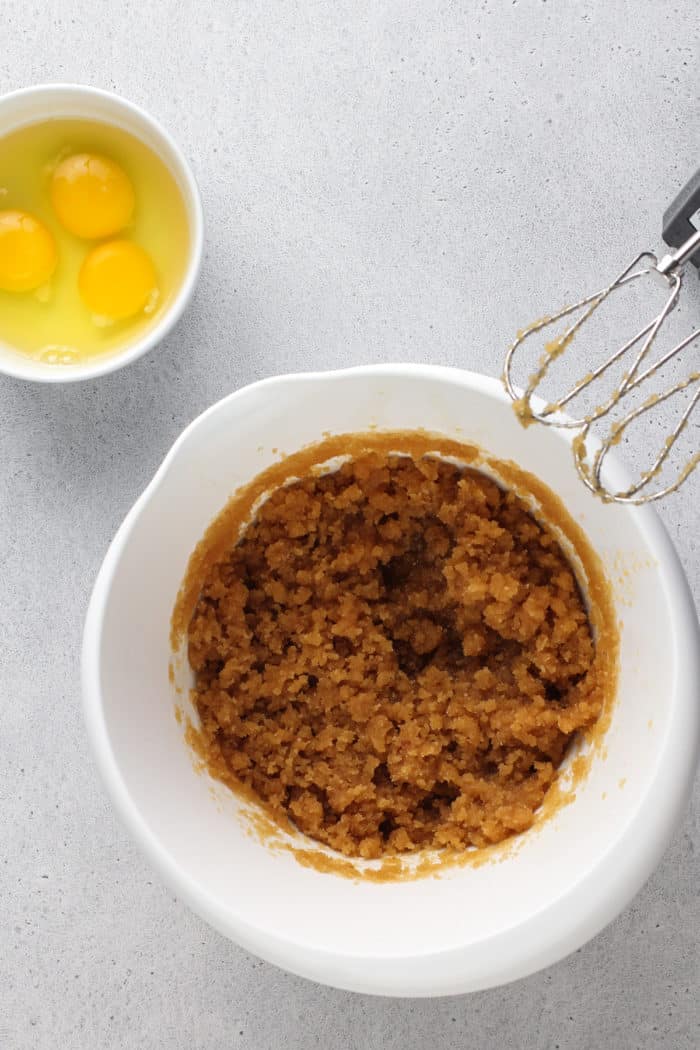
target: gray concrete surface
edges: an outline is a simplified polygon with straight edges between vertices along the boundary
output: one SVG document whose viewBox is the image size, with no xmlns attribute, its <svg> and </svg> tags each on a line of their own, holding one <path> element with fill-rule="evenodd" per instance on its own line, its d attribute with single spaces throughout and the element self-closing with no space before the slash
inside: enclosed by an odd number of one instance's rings
<svg viewBox="0 0 700 1050">
<path fill-rule="evenodd" d="M 282 371 L 391 360 L 443 362 L 497 374 L 504 347 L 521 323 L 597 284 L 640 246 L 657 244 L 661 210 L 698 161 L 700 21 L 696 1 L 374 0 L 235 0 L 1 1 L 0 89 L 53 80 L 80 81 L 117 90 L 149 108 L 171 129 L 194 162 L 209 228 L 204 271 L 191 309 L 165 345 L 135 366 L 99 382 L 56 390 L 0 379 L 0 809 L 0 1046 L 5 1050 L 220 1050 L 237 1047 L 529 1050 L 690 1050 L 700 1044 L 698 989 L 698 797 L 654 877 L 614 924 L 560 965 L 501 990 L 438 1001 L 388 1001 L 337 992 L 292 977 L 247 955 L 212 931 L 163 888 L 115 818 L 96 777 L 81 720 L 78 671 L 80 633 L 91 583 L 114 530 L 181 428 L 216 398 L 253 379 Z M 697 478 L 660 509 L 698 593 Z M 693 288 L 685 317 L 700 322 L 700 288 Z"/>
</svg>

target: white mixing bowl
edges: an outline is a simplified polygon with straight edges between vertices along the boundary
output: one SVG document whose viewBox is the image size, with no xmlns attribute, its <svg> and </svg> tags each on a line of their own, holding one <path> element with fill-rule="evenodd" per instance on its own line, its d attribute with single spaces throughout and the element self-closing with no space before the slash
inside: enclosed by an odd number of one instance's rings
<svg viewBox="0 0 700 1050">
<path fill-rule="evenodd" d="M 84 635 L 83 682 L 87 725 L 102 777 L 126 826 L 170 887 L 209 923 L 253 953 L 297 973 L 338 987 L 379 994 L 427 996 L 476 990 L 525 976 L 573 951 L 611 920 L 647 880 L 681 817 L 696 763 L 700 738 L 699 645 L 696 615 L 684 575 L 663 527 L 652 510 L 600 504 L 577 479 L 567 437 L 539 426 L 523 431 L 497 381 L 460 371 L 434 367 L 395 365 L 274 378 L 246 387 L 210 408 L 183 433 L 117 533 L 101 568 L 91 601 Z M 170 615 L 192 550 L 233 491 L 276 460 L 275 449 L 289 454 L 329 433 L 361 432 L 373 426 L 389 430 L 422 428 L 478 445 L 540 476 L 562 499 L 602 558 L 612 582 L 621 630 L 621 674 L 611 725 L 574 800 L 521 839 L 521 847 L 494 864 L 446 869 L 440 876 L 387 884 L 357 881 L 303 867 L 289 853 L 276 851 L 251 834 L 239 812 L 244 804 L 222 786 L 195 770 L 173 707 L 187 702 L 168 679 Z"/>
</svg>

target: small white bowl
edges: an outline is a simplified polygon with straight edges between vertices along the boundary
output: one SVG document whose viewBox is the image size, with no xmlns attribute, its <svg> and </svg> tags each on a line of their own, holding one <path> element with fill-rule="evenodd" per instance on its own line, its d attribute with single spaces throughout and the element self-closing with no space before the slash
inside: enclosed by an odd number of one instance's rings
<svg viewBox="0 0 700 1050">
<path fill-rule="evenodd" d="M 394 365 L 273 378 L 242 389 L 213 406 L 187 428 L 121 526 L 105 558 L 91 600 L 84 635 L 82 673 L 86 723 L 102 777 L 124 823 L 168 885 L 202 917 L 250 951 L 306 977 L 356 991 L 407 996 L 433 996 L 481 989 L 522 977 L 565 956 L 595 934 L 625 906 L 652 872 L 682 815 L 695 769 L 700 739 L 700 671 L 698 625 L 687 583 L 669 538 L 652 509 L 602 504 L 587 491 L 574 470 L 568 435 L 537 426 L 522 430 L 499 383 L 471 373 L 429 366 Z M 601 557 L 609 575 L 621 631 L 621 671 L 612 720 L 573 801 L 519 839 L 519 847 L 496 862 L 444 870 L 440 877 L 388 883 L 357 882 L 301 866 L 288 852 L 276 852 L 248 832 L 243 801 L 195 768 L 173 711 L 177 703 L 197 717 L 168 675 L 170 615 L 192 550 L 233 491 L 276 460 L 276 449 L 289 454 L 329 433 L 365 432 L 371 425 L 387 430 L 422 428 L 475 444 L 536 474 L 560 496 Z M 624 484 L 624 473 L 613 462 L 610 481 Z"/>
<path fill-rule="evenodd" d="M 200 270 L 203 250 L 203 222 L 201 200 L 194 176 L 187 160 L 169 133 L 142 108 L 115 94 L 84 85 L 62 84 L 45 84 L 22 89 L 0 97 L 0 138 L 17 128 L 50 119 L 73 118 L 92 120 L 117 126 L 141 140 L 155 152 L 169 168 L 182 194 L 189 224 L 189 258 L 179 289 L 157 323 L 139 338 L 126 342 L 124 347 L 78 364 L 56 366 L 34 359 L 0 340 L 0 372 L 21 379 L 52 383 L 62 383 L 95 378 L 117 370 L 139 358 L 163 339 L 179 319 L 190 298 Z"/>
</svg>

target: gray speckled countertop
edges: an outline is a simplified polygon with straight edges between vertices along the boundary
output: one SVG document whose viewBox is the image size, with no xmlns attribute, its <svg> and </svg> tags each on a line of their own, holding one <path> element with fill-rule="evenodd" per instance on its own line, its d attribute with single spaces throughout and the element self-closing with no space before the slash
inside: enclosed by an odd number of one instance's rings
<svg viewBox="0 0 700 1050">
<path fill-rule="evenodd" d="M 0 379 L 0 613 L 2 708 L 0 719 L 0 927 L 0 1046 L 5 1050 L 212 1050 L 279 1047 L 527 1050 L 690 1050 L 700 1044 L 698 799 L 650 882 L 612 926 L 563 963 L 501 990 L 436 1001 L 379 1000 L 322 988 L 261 963 L 212 931 L 163 888 L 116 819 L 98 782 L 82 726 L 78 671 L 81 627 L 92 581 L 113 532 L 180 430 L 202 409 L 236 387 L 272 373 L 377 361 L 432 361 L 498 374 L 504 346 L 523 322 L 597 284 L 638 248 L 657 245 L 661 211 L 698 161 L 700 19 L 696 1 L 568 0 L 371 0 L 223 0 L 137 1 L 18 0 L 2 5 L 1 91 L 50 80 L 80 81 L 117 90 L 153 111 L 176 136 L 195 165 L 207 216 L 207 246 L 202 277 L 188 314 L 163 346 L 135 365 L 101 381 L 57 389 Z M 697 595 L 700 582 L 696 478 L 660 508 Z M 695 291 L 686 315 L 700 321 L 700 292 Z"/>
</svg>

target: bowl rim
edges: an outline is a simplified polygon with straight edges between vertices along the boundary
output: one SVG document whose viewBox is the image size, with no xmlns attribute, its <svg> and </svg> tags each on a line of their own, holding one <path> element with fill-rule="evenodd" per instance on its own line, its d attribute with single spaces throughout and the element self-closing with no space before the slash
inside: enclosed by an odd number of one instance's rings
<svg viewBox="0 0 700 1050">
<path fill-rule="evenodd" d="M 635 519 L 655 556 L 675 622 L 675 679 L 667 732 L 659 747 L 652 788 L 641 798 L 636 812 L 605 855 L 568 890 L 529 918 L 470 945 L 407 955 L 364 955 L 314 948 L 259 929 L 247 921 L 243 912 L 225 908 L 175 861 L 153 833 L 131 797 L 111 747 L 102 706 L 100 664 L 103 619 L 113 577 L 123 549 L 142 512 L 163 481 L 180 449 L 207 418 L 244 398 L 252 389 L 317 382 L 338 382 L 349 376 L 413 377 L 462 386 L 500 400 L 508 399 L 498 380 L 461 369 L 419 364 L 378 364 L 328 371 L 306 372 L 275 376 L 247 385 L 222 398 L 195 418 L 174 442 L 149 484 L 136 500 L 113 539 L 98 574 L 89 605 L 83 639 L 81 670 L 84 713 L 89 739 L 105 787 L 121 819 L 161 878 L 196 914 L 247 950 L 300 976 L 351 991 L 381 995 L 427 997 L 468 992 L 508 983 L 556 962 L 585 943 L 611 921 L 639 891 L 657 865 L 685 810 L 700 750 L 700 637 L 693 599 L 676 551 L 659 517 L 651 507 L 624 507 Z M 476 950 L 480 958 L 477 973 L 473 957 Z"/>
<path fill-rule="evenodd" d="M 160 121 L 140 105 L 114 92 L 89 85 L 69 82 L 49 82 L 20 88 L 0 95 L 0 140 L 4 133 L 2 129 L 2 112 L 6 104 L 35 96 L 39 105 L 60 93 L 75 94 L 101 99 L 118 111 L 130 114 L 149 127 L 156 140 L 160 139 L 166 144 L 174 160 L 173 170 L 181 185 L 181 190 L 188 210 L 190 241 L 187 266 L 178 292 L 156 325 L 124 350 L 117 350 L 89 362 L 58 368 L 38 374 L 33 359 L 18 352 L 17 360 L 0 360 L 0 373 L 20 380 L 52 384 L 61 384 L 91 380 L 115 372 L 140 358 L 165 339 L 182 315 L 192 296 L 202 266 L 204 237 L 204 225 L 201 195 L 191 166 L 175 139 Z M 39 108 L 35 117 L 21 122 L 17 127 L 55 118 L 43 117 Z"/>
</svg>

